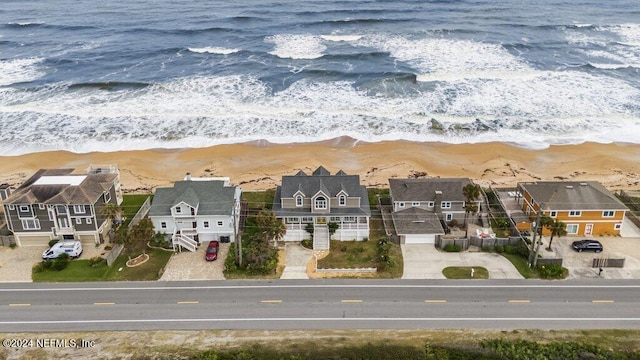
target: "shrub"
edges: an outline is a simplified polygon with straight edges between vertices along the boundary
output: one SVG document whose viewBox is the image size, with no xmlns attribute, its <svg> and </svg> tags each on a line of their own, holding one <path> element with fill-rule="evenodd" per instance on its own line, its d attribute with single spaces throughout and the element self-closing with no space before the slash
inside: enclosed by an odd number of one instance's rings
<svg viewBox="0 0 640 360">
<path fill-rule="evenodd" d="M 461 247 L 457 245 L 449 243 L 450 244 L 445 245 L 443 249 L 444 251 L 449 252 L 459 252 L 461 251 Z"/>
<path fill-rule="evenodd" d="M 347 247 L 346 245 L 342 245 L 340 249 L 340 251 L 345 252 L 347 251 Z"/>
<path fill-rule="evenodd" d="M 360 253 L 363 253 L 365 250 L 363 246 L 360 246 L 356 248 L 356 251 Z"/>
<path fill-rule="evenodd" d="M 504 248 L 504 252 L 508 254 L 516 254 L 516 247 L 513 245 L 505 245 Z"/>
<path fill-rule="evenodd" d="M 495 250 L 497 253 L 501 253 L 505 252 L 504 246 L 502 245 L 496 245 L 495 248 Z"/>
<path fill-rule="evenodd" d="M 487 245 L 489 246 L 485 246 L 481 249 L 485 252 L 495 252 L 495 247 L 492 245 Z"/>
<path fill-rule="evenodd" d="M 536 269 L 540 278 L 547 279 L 562 279 L 566 277 L 566 269 L 559 265 L 542 265 L 540 266 L 536 266 Z"/>
<path fill-rule="evenodd" d="M 11 249 L 13 249 L 17 246 L 16 243 L 11 243 L 10 246 Z"/>
<path fill-rule="evenodd" d="M 48 246 L 51 247 L 56 244 L 59 240 L 57 239 L 53 239 L 49 241 Z"/>
<path fill-rule="evenodd" d="M 91 268 L 95 268 L 101 266 L 99 265 L 105 264 L 106 260 L 98 256 L 96 256 L 89 259 L 89 265 Z"/>
<path fill-rule="evenodd" d="M 67 266 L 70 260 L 69 261 L 69 256 L 66 254 L 62 254 L 58 256 L 58 258 L 53 260 L 51 266 L 51 270 L 57 271 L 61 271 L 65 269 Z"/>
<path fill-rule="evenodd" d="M 35 267 L 35 272 L 44 272 L 51 269 L 53 262 L 52 260 L 45 260 L 41 262 Z"/>
<path fill-rule="evenodd" d="M 313 249 L 313 239 L 304 239 L 306 240 L 302 240 L 301 243 L 302 246 L 308 249 Z"/>
<path fill-rule="evenodd" d="M 454 227 L 458 225 L 458 221 L 456 219 L 452 219 L 449 223 L 449 226 Z"/>
<path fill-rule="evenodd" d="M 364 237 L 362 241 L 366 242 L 370 239 L 368 237 Z"/>
</svg>

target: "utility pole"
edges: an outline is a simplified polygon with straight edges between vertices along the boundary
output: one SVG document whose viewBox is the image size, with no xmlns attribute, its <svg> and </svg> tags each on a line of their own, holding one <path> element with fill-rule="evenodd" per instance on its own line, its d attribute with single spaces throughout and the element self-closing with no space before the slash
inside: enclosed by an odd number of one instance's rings
<svg viewBox="0 0 640 360">
<path fill-rule="evenodd" d="M 540 225 L 541 215 L 543 205 L 541 203 L 536 214 L 536 219 L 533 225 L 533 238 L 530 250 L 529 257 L 529 266 L 531 267 L 535 266 L 535 257 L 537 257 L 538 253 L 537 239 L 538 227 Z"/>
<path fill-rule="evenodd" d="M 234 204 L 233 209 L 233 222 L 234 240 L 236 243 L 237 251 L 238 267 L 242 267 L 242 250 L 241 237 L 238 237 L 238 233 L 237 228 L 240 222 L 236 219 L 238 215 L 237 212 L 238 212 L 236 204 Z M 241 202 L 239 199 L 240 207 L 242 207 Z M 240 213 L 241 215 L 241 210 Z"/>
</svg>

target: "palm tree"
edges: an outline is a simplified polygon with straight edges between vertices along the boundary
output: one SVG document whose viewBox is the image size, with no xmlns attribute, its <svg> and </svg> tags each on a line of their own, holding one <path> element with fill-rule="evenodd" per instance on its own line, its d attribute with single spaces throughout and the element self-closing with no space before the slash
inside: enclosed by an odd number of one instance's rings
<svg viewBox="0 0 640 360">
<path fill-rule="evenodd" d="M 147 243 L 155 236 L 155 232 L 153 224 L 150 219 L 145 217 L 130 229 L 130 242 L 131 251 L 137 250 L 141 250 L 144 255 L 146 251 Z"/>
<path fill-rule="evenodd" d="M 260 233 L 262 233 L 264 239 L 267 243 L 271 240 L 277 241 L 282 239 L 286 233 L 286 226 L 283 222 L 278 220 L 273 212 L 266 209 L 262 209 L 258 214 L 256 218 Z"/>
<path fill-rule="evenodd" d="M 464 223 L 466 231 L 465 232 L 465 237 L 468 237 L 468 223 L 467 225 L 468 218 L 469 213 L 476 213 L 478 210 L 478 206 L 477 201 L 480 196 L 480 189 L 478 185 L 474 184 L 468 184 L 463 187 L 462 191 L 466 199 L 464 208 L 465 210 L 465 223 Z"/>
<path fill-rule="evenodd" d="M 118 205 L 114 203 L 106 203 L 100 210 L 101 215 L 112 222 L 115 220 L 121 220 L 121 216 L 123 212 L 123 208 Z"/>
<path fill-rule="evenodd" d="M 560 220 L 548 218 L 551 220 L 543 223 L 543 226 L 547 227 L 551 232 L 551 235 L 549 243 L 547 250 L 551 251 L 551 246 L 554 236 L 563 236 L 567 234 L 566 228 L 566 224 Z"/>
</svg>

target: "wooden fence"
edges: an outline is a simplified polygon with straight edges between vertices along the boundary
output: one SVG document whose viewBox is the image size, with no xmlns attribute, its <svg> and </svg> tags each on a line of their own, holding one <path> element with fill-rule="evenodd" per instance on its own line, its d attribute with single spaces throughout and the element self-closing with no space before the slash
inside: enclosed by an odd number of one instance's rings
<svg viewBox="0 0 640 360">
<path fill-rule="evenodd" d="M 436 246 L 442 249 L 448 245 L 452 245 L 460 247 L 461 250 L 467 250 L 471 246 L 476 246 L 482 248 L 501 245 L 503 246 L 510 245 L 516 245 L 522 241 L 520 237 L 498 238 L 482 238 L 473 236 L 469 238 L 458 238 L 442 236 L 436 236 Z"/>
<path fill-rule="evenodd" d="M 10 246 L 13 244 L 15 244 L 15 239 L 13 235 L 0 235 L 0 245 L 5 246 Z"/>
<path fill-rule="evenodd" d="M 563 263 L 563 259 L 561 258 L 539 258 L 536 260 L 536 264 L 539 266 L 546 265 L 557 265 L 562 266 Z"/>
<path fill-rule="evenodd" d="M 594 258 L 592 264 L 592 268 L 599 268 L 610 267 L 623 268 L 624 266 L 625 260 L 624 258 L 620 259 L 606 258 Z"/>
<path fill-rule="evenodd" d="M 108 266 L 112 266 L 112 265 L 118 257 L 122 251 L 124 247 L 123 244 L 115 244 L 111 250 L 109 252 L 106 257 L 107 264 Z"/>
</svg>

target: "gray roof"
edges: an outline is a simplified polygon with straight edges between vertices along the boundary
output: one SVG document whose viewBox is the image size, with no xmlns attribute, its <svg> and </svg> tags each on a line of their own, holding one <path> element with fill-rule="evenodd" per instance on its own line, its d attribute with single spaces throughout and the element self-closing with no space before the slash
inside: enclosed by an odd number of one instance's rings
<svg viewBox="0 0 640 360">
<path fill-rule="evenodd" d="M 628 210 L 628 208 L 598 182 L 594 181 L 580 182 L 554 181 L 547 182 L 519 183 L 520 187 L 531 195 L 536 203 L 544 204 L 544 210 Z"/>
<path fill-rule="evenodd" d="M 393 201 L 435 201 L 435 191 L 442 191 L 441 201 L 466 201 L 462 191 L 465 186 L 472 183 L 469 178 L 413 178 L 411 179 L 389 179 L 390 187 L 390 191 Z"/>
<path fill-rule="evenodd" d="M 393 221 L 397 235 L 414 234 L 444 234 L 444 231 L 440 221 L 435 213 L 416 207 L 413 207 L 392 213 Z"/>
<path fill-rule="evenodd" d="M 113 186 L 118 174 L 112 173 L 88 174 L 72 174 L 74 169 L 40 169 L 16 189 L 4 202 L 6 204 L 34 204 L 38 203 L 47 204 L 93 204 L 106 192 Z M 35 185 L 34 183 L 43 176 L 84 176 L 85 178 L 79 185 L 61 184 L 45 184 Z"/>
<path fill-rule="evenodd" d="M 360 185 L 360 180 L 358 175 L 347 175 L 343 172 L 339 175 L 331 175 L 324 167 L 320 167 L 309 176 L 302 176 L 298 175 L 282 177 L 282 185 L 277 187 L 276 194 L 274 199 L 273 210 L 278 216 L 296 216 L 306 214 L 311 215 L 311 208 L 286 209 L 282 210 L 281 203 L 281 198 L 293 198 L 295 193 L 301 191 L 305 197 L 311 197 L 322 190 L 328 197 L 335 197 L 342 191 L 346 192 L 348 197 L 360 197 L 360 208 L 331 207 L 330 211 L 330 215 L 363 215 L 370 216 L 370 212 L 368 194 L 365 186 Z"/>
<path fill-rule="evenodd" d="M 190 181 L 188 180 L 175 182 L 173 188 L 160 188 L 156 189 L 151 208 L 149 212 L 149 216 L 167 216 L 171 215 L 171 208 L 181 202 L 184 202 L 194 207 L 198 207 L 198 215 L 231 215 L 233 210 L 236 187 L 224 187 L 224 181 L 210 180 L 212 181 Z"/>
</svg>

